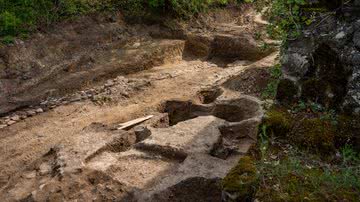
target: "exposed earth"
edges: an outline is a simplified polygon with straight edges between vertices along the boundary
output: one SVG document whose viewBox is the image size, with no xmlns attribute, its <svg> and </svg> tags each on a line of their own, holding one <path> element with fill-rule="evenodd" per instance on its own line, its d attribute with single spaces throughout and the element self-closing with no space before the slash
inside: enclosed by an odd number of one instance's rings
<svg viewBox="0 0 360 202">
<path fill-rule="evenodd" d="M 3 201 L 222 201 L 220 182 L 257 140 L 257 127 L 263 115 L 261 92 L 266 86 L 270 75 L 267 69 L 274 65 L 277 59 L 276 48 L 262 48 L 263 43 L 273 43 L 263 37 L 256 37 L 254 33 L 263 33 L 266 23 L 250 7 L 237 10 L 218 11 L 204 15 L 189 23 L 176 25 L 176 29 L 158 25 L 128 24 L 120 16 L 90 16 L 57 25 L 49 31 L 38 33 L 30 40 L 18 42 L 13 46 L 0 51 L 0 114 L 0 195 Z M 119 124 L 153 114 L 151 119 L 123 130 L 118 130 Z"/>
</svg>

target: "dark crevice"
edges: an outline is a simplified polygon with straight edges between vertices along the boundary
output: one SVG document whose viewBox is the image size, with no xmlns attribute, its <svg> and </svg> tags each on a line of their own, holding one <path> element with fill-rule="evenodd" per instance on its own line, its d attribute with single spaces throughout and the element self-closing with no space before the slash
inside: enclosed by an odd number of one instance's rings
<svg viewBox="0 0 360 202">
<path fill-rule="evenodd" d="M 161 112 L 168 113 L 170 126 L 175 125 L 180 122 L 181 122 L 201 116 L 209 116 L 211 115 L 225 120 L 229 122 L 239 122 L 256 116 L 259 111 L 261 107 L 257 102 L 243 98 L 238 98 L 240 99 L 229 100 L 218 102 L 212 104 L 206 105 L 197 105 L 190 101 L 182 101 L 172 100 L 164 102 L 162 107 Z"/>
<path fill-rule="evenodd" d="M 341 105 L 346 94 L 347 90 L 348 77 L 352 72 L 347 72 L 345 66 L 341 61 L 336 51 L 334 50 L 326 44 L 321 44 L 316 50 L 313 55 L 313 63 L 309 69 L 302 82 L 302 93 L 301 95 L 302 99 L 318 103 L 330 108 L 336 108 Z"/>
</svg>

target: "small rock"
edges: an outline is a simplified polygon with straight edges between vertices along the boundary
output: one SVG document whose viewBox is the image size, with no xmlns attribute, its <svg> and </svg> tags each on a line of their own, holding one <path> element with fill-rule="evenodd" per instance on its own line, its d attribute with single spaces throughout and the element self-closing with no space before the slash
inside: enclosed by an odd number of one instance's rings
<svg viewBox="0 0 360 202">
<path fill-rule="evenodd" d="M 33 110 L 30 110 L 26 112 L 28 116 L 33 116 L 37 113 Z"/>
<path fill-rule="evenodd" d="M 40 191 L 41 190 L 45 187 L 46 184 L 41 184 L 39 187 Z"/>
<path fill-rule="evenodd" d="M 125 92 L 121 92 L 121 95 L 127 98 L 129 98 L 130 97 L 128 92 L 124 91 Z"/>
<path fill-rule="evenodd" d="M 16 121 L 12 120 L 8 121 L 7 124 L 8 126 L 12 125 L 16 123 Z"/>
<path fill-rule="evenodd" d="M 86 96 L 86 92 L 84 91 L 80 91 L 80 95 L 82 96 Z"/>
<path fill-rule="evenodd" d="M 36 198 L 37 192 L 36 190 L 35 190 L 31 192 L 31 196 L 32 198 Z M 27 200 L 30 201 L 36 201 L 34 200 Z"/>
<path fill-rule="evenodd" d="M 141 43 L 137 42 L 133 44 L 133 48 L 137 48 L 141 46 Z"/>
<path fill-rule="evenodd" d="M 1 126 L 0 124 L 0 129 L 2 129 L 8 126 L 3 124 Z"/>
<path fill-rule="evenodd" d="M 78 94 L 77 94 L 69 101 L 73 102 L 80 101 L 81 100 L 81 96 Z"/>
<path fill-rule="evenodd" d="M 151 131 L 145 126 L 136 126 L 135 128 L 134 126 L 134 130 L 136 137 L 136 142 L 139 142 L 144 140 L 150 136 L 151 135 Z"/>
<path fill-rule="evenodd" d="M 32 179 L 36 177 L 36 172 L 29 172 L 27 173 L 26 173 L 22 176 L 27 179 Z"/>
<path fill-rule="evenodd" d="M 19 121 L 20 120 L 20 116 L 16 115 L 15 115 L 10 118 L 10 119 L 14 121 Z"/>
<path fill-rule="evenodd" d="M 48 103 L 48 101 L 44 101 L 39 104 L 41 105 L 47 105 Z"/>
<path fill-rule="evenodd" d="M 341 39 L 345 37 L 345 35 L 346 35 L 344 31 L 342 31 L 336 35 L 335 38 L 337 39 Z"/>
<path fill-rule="evenodd" d="M 39 108 L 34 111 L 37 113 L 43 113 L 44 112 L 42 108 Z"/>
<path fill-rule="evenodd" d="M 49 174 L 51 171 L 51 166 L 47 163 L 42 163 L 39 168 L 39 172 L 41 176 L 43 176 Z"/>
<path fill-rule="evenodd" d="M 106 87 L 110 87 L 114 86 L 114 82 L 111 80 L 109 80 L 109 82 L 108 80 L 104 86 Z"/>
<path fill-rule="evenodd" d="M 94 92 L 97 90 L 93 89 L 90 89 L 84 92 L 87 92 L 85 93 L 89 95 L 90 94 L 96 93 Z"/>
</svg>

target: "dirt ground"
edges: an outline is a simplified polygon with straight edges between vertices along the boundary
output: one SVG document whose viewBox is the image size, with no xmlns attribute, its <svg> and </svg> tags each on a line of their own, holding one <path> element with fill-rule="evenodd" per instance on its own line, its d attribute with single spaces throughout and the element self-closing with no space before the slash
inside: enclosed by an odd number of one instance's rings
<svg viewBox="0 0 360 202">
<path fill-rule="evenodd" d="M 121 74 L 127 82 L 108 85 L 109 80 L 101 80 L 86 87 L 93 88 L 105 86 L 105 90 L 97 94 L 97 99 L 84 99 L 48 108 L 44 112 L 26 118 L 0 130 L 0 194 L 5 201 L 36 200 L 61 201 L 82 200 L 107 201 L 122 198 L 123 201 L 142 200 L 145 194 L 137 194 L 141 197 L 134 197 L 138 191 L 128 190 L 134 186 L 140 189 L 142 185 L 137 186 L 135 180 L 133 185 L 124 183 L 115 176 L 123 174 L 107 170 L 103 172 L 97 172 L 96 161 L 101 162 L 103 157 L 107 159 L 104 164 L 108 163 L 113 159 L 119 159 L 114 165 L 118 165 L 122 156 L 118 154 L 99 153 L 98 149 L 108 145 L 109 139 L 121 136 L 121 145 L 118 150 L 127 150 L 136 142 L 131 135 L 127 138 L 126 132 L 111 132 L 117 124 L 152 114 L 160 115 L 163 102 L 170 100 L 191 101 L 196 104 L 201 104 L 200 90 L 220 87 L 230 92 L 229 97 L 233 99 L 233 93 L 245 94 L 258 97 L 260 92 L 266 85 L 269 74 L 266 69 L 273 66 L 278 53 L 264 54 L 255 50 L 252 44 L 257 42 L 253 39 L 224 45 L 226 51 L 221 52 L 221 46 L 215 45 L 216 51 L 209 50 L 206 58 L 191 57 L 191 51 L 186 54 L 182 52 L 173 54 L 165 59 L 160 63 L 155 62 L 154 66 L 146 70 L 124 75 L 115 71 L 111 72 L 113 78 Z M 41 175 L 41 166 L 45 162 L 55 161 L 62 152 L 57 152 L 55 156 L 49 155 L 49 151 L 55 150 L 60 146 L 60 151 L 76 150 L 74 159 L 83 152 L 87 159 L 85 164 L 89 167 L 83 169 L 81 175 L 75 174 L 71 171 L 69 175 L 57 174 L 67 172 L 73 160 L 64 160 L 68 165 L 57 166 L 65 170 L 51 168 L 55 173 Z M 172 194 L 182 194 L 187 201 L 210 201 L 205 198 L 195 199 L 190 195 L 186 197 L 186 193 L 191 192 L 191 186 L 203 186 L 218 187 L 218 181 L 212 178 L 190 178 L 162 192 L 153 196 L 152 201 L 176 201 Z M 239 29 L 255 29 L 244 24 L 240 25 L 228 22 L 213 26 L 219 29 L 212 32 L 221 32 L 221 41 L 234 38 L 239 41 Z M 158 167 L 141 163 L 138 165 L 147 166 L 156 174 L 162 172 L 163 166 L 175 167 L 183 164 L 184 159 L 171 159 L 161 160 Z M 87 127 L 99 123 L 108 129 L 104 133 L 97 131 L 87 131 Z M 228 54 L 229 48 L 238 48 L 231 59 L 222 60 L 224 54 Z M 184 40 L 185 47 L 176 50 L 187 50 L 186 46 L 190 43 L 192 47 L 199 49 L 200 44 Z M 126 88 L 122 85 L 129 86 L 135 83 L 126 94 L 116 90 Z M 247 54 L 242 55 L 246 48 L 251 49 L 250 53 L 255 57 L 247 58 Z M 199 196 L 211 195 L 207 192 L 199 189 Z M 257 19 L 255 15 L 248 15 L 249 21 Z M 140 81 L 145 81 L 146 85 L 135 85 Z M 220 172 L 219 176 L 232 166 L 229 162 L 229 167 Z M 219 61 L 218 55 L 221 61 L 226 61 L 226 67 Z M 186 156 L 192 156 L 191 152 L 185 151 Z M 208 33 L 201 32 L 201 36 L 208 36 Z M 92 190 L 85 187 L 96 187 L 96 191 Z M 55 193 L 51 195 L 42 194 L 43 192 Z M 212 197 L 213 201 L 220 201 L 216 197 Z M 246 38 L 243 32 L 240 38 Z M 230 80 L 232 84 L 223 84 Z M 91 144 L 97 145 L 92 149 Z M 88 168 L 95 165 L 93 170 Z M 92 150 L 96 151 L 89 156 Z M 216 195 L 219 191 L 211 193 Z M 153 187 L 161 187 L 159 184 Z M 87 180 L 82 179 L 85 175 Z"/>
</svg>

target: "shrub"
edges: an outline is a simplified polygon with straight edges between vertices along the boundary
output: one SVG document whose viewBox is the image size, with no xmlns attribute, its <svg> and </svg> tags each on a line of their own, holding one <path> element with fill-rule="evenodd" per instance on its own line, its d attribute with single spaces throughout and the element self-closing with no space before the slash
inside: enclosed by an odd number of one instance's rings
<svg viewBox="0 0 360 202">
<path fill-rule="evenodd" d="M 15 36 L 32 30 L 39 26 L 43 26 L 65 18 L 85 14 L 90 12 L 113 11 L 119 10 L 124 11 L 125 14 L 139 16 L 150 16 L 145 14 L 157 15 L 170 14 L 179 17 L 188 17 L 196 13 L 204 11 L 213 5 L 224 5 L 228 3 L 228 0 L 10 0 L 0 0 L 0 38 L 7 36 Z"/>
</svg>

